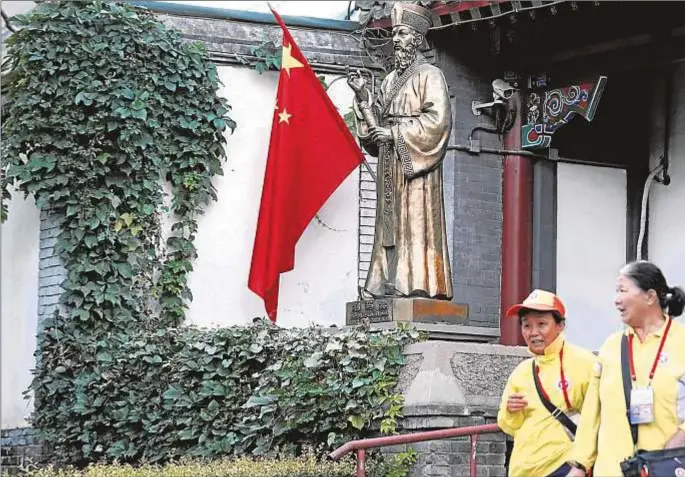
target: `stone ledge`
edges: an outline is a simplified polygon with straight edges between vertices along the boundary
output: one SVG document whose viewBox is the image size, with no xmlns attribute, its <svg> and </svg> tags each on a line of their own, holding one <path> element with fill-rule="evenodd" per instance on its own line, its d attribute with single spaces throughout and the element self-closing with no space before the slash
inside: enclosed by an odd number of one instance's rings
<svg viewBox="0 0 685 477">
<path fill-rule="evenodd" d="M 218 63 L 240 65 L 239 56 L 252 57 L 252 49 L 265 40 L 280 44 L 283 33 L 278 25 L 253 23 L 237 20 L 178 16 L 171 14 L 160 14 L 159 19 L 169 27 L 179 30 L 186 41 L 199 41 L 205 44 L 212 60 Z M 313 68 L 317 71 L 324 71 L 331 68 L 363 67 L 381 70 L 380 65 L 374 63 L 361 48 L 361 37 L 358 33 L 311 28 L 289 27 L 294 39 Z"/>
<path fill-rule="evenodd" d="M 482 327 L 466 325 L 454 325 L 431 323 L 412 323 L 411 326 L 418 330 L 427 332 L 430 340 L 446 342 L 492 343 L 499 340 L 500 332 L 498 328 Z M 383 329 L 393 329 L 397 325 L 394 323 L 380 323 L 372 325 L 376 328 Z"/>
</svg>

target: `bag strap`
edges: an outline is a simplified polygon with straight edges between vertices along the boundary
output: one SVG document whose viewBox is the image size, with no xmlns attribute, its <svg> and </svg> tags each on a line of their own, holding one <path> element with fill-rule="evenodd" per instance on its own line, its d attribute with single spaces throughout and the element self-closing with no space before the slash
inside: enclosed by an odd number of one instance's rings
<svg viewBox="0 0 685 477">
<path fill-rule="evenodd" d="M 535 361 L 533 359 L 532 365 L 533 377 L 537 393 L 543 405 L 557 421 L 563 425 L 574 437 L 577 430 L 576 424 L 560 409 L 556 406 L 547 398 L 542 390 L 542 386 L 538 375 Z"/>
<path fill-rule="evenodd" d="M 632 438 L 635 447 L 637 445 L 638 437 L 638 426 L 631 424 L 630 415 L 631 400 L 630 396 L 632 388 L 632 383 L 628 360 L 628 338 L 626 334 L 624 334 L 621 343 L 621 359 L 622 377 L 624 396 L 626 407 L 626 416 L 630 425 Z"/>
</svg>

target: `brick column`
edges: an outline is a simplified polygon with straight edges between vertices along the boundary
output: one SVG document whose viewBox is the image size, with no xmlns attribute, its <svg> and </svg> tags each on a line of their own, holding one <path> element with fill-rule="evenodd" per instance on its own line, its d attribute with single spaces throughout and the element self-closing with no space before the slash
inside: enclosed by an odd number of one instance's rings
<svg viewBox="0 0 685 477">
<path fill-rule="evenodd" d="M 40 327 L 46 317 L 51 316 L 58 308 L 62 289 L 59 285 L 67 278 L 67 271 L 62 265 L 60 258 L 54 254 L 54 249 L 60 229 L 60 217 L 49 209 L 43 209 L 41 213 L 40 233 L 39 272 L 38 311 L 38 322 Z"/>
</svg>

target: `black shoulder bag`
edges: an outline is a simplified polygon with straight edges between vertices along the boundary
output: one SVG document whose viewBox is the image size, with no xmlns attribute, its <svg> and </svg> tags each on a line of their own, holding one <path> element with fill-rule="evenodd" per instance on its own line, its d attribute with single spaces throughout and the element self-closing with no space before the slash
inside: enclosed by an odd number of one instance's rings
<svg viewBox="0 0 685 477">
<path fill-rule="evenodd" d="M 676 476 L 685 475 L 685 447 L 665 450 L 651 451 L 638 450 L 635 455 L 621 462 L 621 469 L 624 477 L 640 477 L 645 475 L 658 477 L 665 476 Z M 630 425 L 633 444 L 636 448 L 638 439 L 638 425 L 630 424 L 630 399 L 632 384 L 628 361 L 628 337 L 623 335 L 621 345 L 621 360 L 623 387 L 626 409 L 626 416 Z"/>
<path fill-rule="evenodd" d="M 571 436 L 575 436 L 577 428 L 576 424 L 573 422 L 569 416 L 556 406 L 548 399 L 546 397 L 542 390 L 542 387 L 537 372 L 535 361 L 533 359 L 532 368 L 534 381 L 537 393 L 544 407 L 551 413 L 553 417 L 567 429 Z"/>
</svg>

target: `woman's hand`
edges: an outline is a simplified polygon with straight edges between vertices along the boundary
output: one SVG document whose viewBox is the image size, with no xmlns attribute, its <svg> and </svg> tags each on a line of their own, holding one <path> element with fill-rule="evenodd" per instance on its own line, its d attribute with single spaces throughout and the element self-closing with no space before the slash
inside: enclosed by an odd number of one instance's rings
<svg viewBox="0 0 685 477">
<path fill-rule="evenodd" d="M 582 469 L 576 468 L 572 468 L 572 469 L 567 475 L 567 477 L 584 477 L 587 475 L 586 474 Z"/>
<path fill-rule="evenodd" d="M 674 448 L 685 447 L 685 431 L 679 429 L 667 442 L 664 449 L 670 449 Z"/>
<path fill-rule="evenodd" d="M 522 393 L 514 393 L 508 396 L 507 403 L 507 410 L 512 413 L 518 412 L 524 410 L 528 405 L 527 401 L 525 397 Z"/>
</svg>

